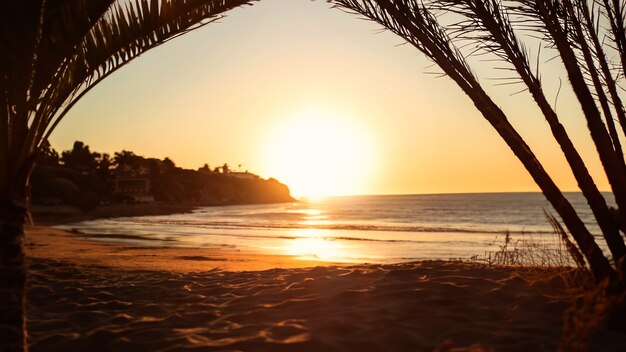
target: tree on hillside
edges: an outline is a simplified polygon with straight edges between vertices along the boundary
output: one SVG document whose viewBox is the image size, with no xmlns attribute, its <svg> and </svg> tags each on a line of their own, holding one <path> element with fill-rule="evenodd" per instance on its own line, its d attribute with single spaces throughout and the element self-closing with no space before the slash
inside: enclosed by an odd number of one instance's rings
<svg viewBox="0 0 626 352">
<path fill-rule="evenodd" d="M 198 171 L 201 172 L 206 173 L 210 173 L 211 171 L 211 170 L 208 164 L 206 162 L 202 167 L 198 168 Z"/>
<path fill-rule="evenodd" d="M 61 159 L 65 167 L 78 171 L 96 172 L 95 171 L 98 165 L 98 160 L 101 156 L 97 153 L 91 152 L 90 148 L 82 142 L 76 141 L 73 145 L 72 150 L 62 152 Z"/>
<path fill-rule="evenodd" d="M 104 179 L 108 179 L 111 175 L 111 170 L 113 166 L 113 161 L 110 156 L 109 154 L 105 153 L 101 154 L 97 154 L 100 156 L 97 159 L 97 174 Z"/>
<path fill-rule="evenodd" d="M 147 159 L 146 160 L 146 166 L 148 169 L 149 174 L 153 176 L 161 174 L 162 170 L 162 162 L 160 159 L 154 158 L 149 158 Z"/>
<path fill-rule="evenodd" d="M 134 169 L 139 167 L 143 159 L 143 157 L 137 155 L 131 151 L 122 150 L 121 152 L 115 152 L 113 159 L 114 165 L 117 167 L 128 167 Z"/>
<path fill-rule="evenodd" d="M 172 171 L 176 169 L 176 165 L 175 164 L 170 158 L 167 157 L 162 160 L 162 164 L 164 171 L 168 172 Z"/>
<path fill-rule="evenodd" d="M 28 200 L 29 176 L 38 155 L 48 137 L 70 109 L 92 88 L 115 71 L 146 51 L 188 32 L 219 19 L 221 13 L 249 2 L 249 0 L 80 0 L 66 1 L 21 0 L 17 1 L 0 1 L 0 293 L 0 349 L 4 351 L 20 351 L 26 349 L 24 284 L 25 280 L 24 256 L 22 247 Z"/>
<path fill-rule="evenodd" d="M 336 0 L 337 6 L 376 22 L 401 37 L 428 57 L 465 93 L 522 163 L 558 214 L 583 254 L 596 280 L 610 280 L 612 290 L 624 291 L 623 277 L 626 273 L 626 247 L 623 236 L 626 232 L 626 170 L 621 143 L 626 131 L 626 114 L 620 94 L 626 68 L 626 36 L 624 31 L 626 19 L 626 4 L 620 1 L 554 0 L 431 0 Z M 562 151 L 578 184 L 590 207 L 610 251 L 610 257 L 603 253 L 585 224 L 519 133 L 511 124 L 506 114 L 488 92 L 468 61 L 471 55 L 479 55 L 501 64 L 508 75 L 503 83 L 522 85 L 539 109 L 552 135 Z M 610 185 L 617 209 L 612 210 L 598 188 L 579 152 L 561 123 L 561 118 L 548 98 L 541 81 L 541 48 L 548 50 L 562 62 L 565 73 L 587 123 L 588 129 Z M 531 47 L 540 49 L 533 53 Z"/>
<path fill-rule="evenodd" d="M 42 146 L 39 156 L 37 160 L 37 165 L 42 166 L 55 167 L 59 165 L 60 159 L 58 152 L 52 148 L 49 142 L 45 141 Z"/>
</svg>

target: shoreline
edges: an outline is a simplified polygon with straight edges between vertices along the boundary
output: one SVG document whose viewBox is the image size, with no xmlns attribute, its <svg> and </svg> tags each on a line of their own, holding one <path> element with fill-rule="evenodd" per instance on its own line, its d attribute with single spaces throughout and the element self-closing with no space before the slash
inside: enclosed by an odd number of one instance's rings
<svg viewBox="0 0 626 352">
<path fill-rule="evenodd" d="M 97 265 L 123 270 L 151 270 L 177 272 L 185 273 L 215 270 L 228 271 L 254 271 L 278 268 L 298 268 L 325 265 L 332 265 L 335 263 L 307 260 L 302 260 L 292 256 L 267 254 L 243 251 L 235 248 L 220 246 L 215 246 L 204 248 L 171 247 L 140 245 L 125 242 L 119 237 L 108 240 L 96 240 L 60 229 L 38 226 L 26 227 L 25 250 L 28 258 L 62 261 L 81 266 Z"/>
<path fill-rule="evenodd" d="M 148 203 L 144 204 L 118 204 L 114 205 L 100 206 L 92 210 L 84 211 L 74 207 L 64 205 L 56 206 L 47 206 L 35 205 L 30 207 L 30 213 L 34 223 L 38 226 L 48 226 L 65 225 L 78 222 L 119 217 L 129 217 L 142 216 L 161 215 L 180 214 L 189 213 L 198 208 L 199 206 L 184 204 L 158 203 Z"/>
<path fill-rule="evenodd" d="M 36 226 L 46 226 L 65 225 L 77 222 L 92 220 L 125 217 L 131 217 L 161 215 L 184 214 L 190 213 L 197 209 L 205 207 L 217 207 L 247 205 L 274 204 L 291 203 L 300 202 L 294 198 L 289 202 L 234 202 L 194 203 L 185 203 L 185 204 L 161 202 L 130 204 L 122 204 L 102 205 L 90 210 L 83 210 L 67 205 L 31 205 L 29 211 L 32 219 Z"/>
<path fill-rule="evenodd" d="M 36 226 L 48 226 L 65 225 L 73 223 L 92 220 L 113 218 L 120 217 L 133 217 L 163 215 L 182 214 L 190 213 L 197 209 L 205 207 L 215 207 L 268 204 L 278 204 L 299 202 L 295 199 L 291 202 L 270 202 L 250 203 L 226 202 L 206 204 L 183 204 L 160 202 L 132 204 L 119 204 L 99 206 L 91 210 L 83 210 L 67 205 L 50 206 L 38 205 L 31 205 L 29 210 L 33 221 Z"/>
</svg>

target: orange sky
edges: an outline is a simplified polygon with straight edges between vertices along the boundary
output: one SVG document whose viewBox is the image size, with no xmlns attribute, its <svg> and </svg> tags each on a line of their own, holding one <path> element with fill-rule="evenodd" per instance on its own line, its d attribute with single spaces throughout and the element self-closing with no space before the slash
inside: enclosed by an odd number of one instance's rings
<svg viewBox="0 0 626 352">
<path fill-rule="evenodd" d="M 52 136 L 51 143 L 58 150 L 70 149 L 74 140 L 82 140 L 94 150 L 109 153 L 125 149 L 150 157 L 169 157 L 182 167 L 197 168 L 206 162 L 214 166 L 227 162 L 267 177 L 274 177 L 288 184 L 296 195 L 486 192 L 538 190 L 521 165 L 471 103 L 449 79 L 430 76 L 430 63 L 416 50 L 389 33 L 379 33 L 376 25 L 335 9 L 324 1 L 292 0 L 266 0 L 230 13 L 227 18 L 170 42 L 142 56 L 103 82 L 74 107 Z M 544 164 L 564 190 L 576 190 L 576 184 L 537 110 L 524 93 L 510 97 L 519 87 L 495 87 L 486 80 L 489 88 Z M 600 175 L 600 169 L 576 103 L 564 87 L 556 108 L 594 175 Z M 543 81 L 550 96 L 556 96 L 558 78 L 546 76 Z M 476 70 L 486 78 L 493 73 L 490 66 L 479 62 Z M 605 179 L 599 178 L 600 189 L 608 189 Z"/>
</svg>

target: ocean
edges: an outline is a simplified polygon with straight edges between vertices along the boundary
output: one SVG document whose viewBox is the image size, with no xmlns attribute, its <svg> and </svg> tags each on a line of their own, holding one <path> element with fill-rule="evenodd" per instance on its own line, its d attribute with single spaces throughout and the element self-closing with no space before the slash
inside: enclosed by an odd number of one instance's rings
<svg viewBox="0 0 626 352">
<path fill-rule="evenodd" d="M 433 259 L 480 258 L 499 249 L 508 231 L 513 243 L 522 239 L 556 246 L 557 241 L 544 211 L 554 212 L 541 193 L 482 193 L 478 194 L 390 195 L 329 197 L 322 199 L 280 204 L 205 207 L 196 209 L 193 213 L 158 216 L 130 217 L 88 221 L 65 226 L 66 229 L 76 229 L 88 237 L 102 240 L 124 241 L 139 245 L 198 247 L 292 255 L 305 259 L 352 263 L 362 262 L 383 263 Z M 599 228 L 593 225 L 593 217 L 581 193 L 567 193 L 566 197 L 570 200 L 594 235 L 600 236 Z"/>
</svg>

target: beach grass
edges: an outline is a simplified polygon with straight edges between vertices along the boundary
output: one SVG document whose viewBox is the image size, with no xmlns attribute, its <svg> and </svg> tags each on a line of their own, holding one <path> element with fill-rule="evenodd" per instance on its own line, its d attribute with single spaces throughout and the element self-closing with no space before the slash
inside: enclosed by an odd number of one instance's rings
<svg viewBox="0 0 626 352">
<path fill-rule="evenodd" d="M 564 229 L 553 215 L 545 213 L 554 230 L 552 237 L 540 241 L 531 234 L 522 234 L 521 238 L 513 240 L 508 231 L 498 245 L 498 250 L 486 253 L 482 258 L 477 257 L 473 258 L 473 262 L 484 262 L 488 266 L 517 268 L 525 272 L 525 277 L 530 280 L 547 281 L 557 278 L 562 281 L 564 290 L 569 298 L 570 303 L 563 313 L 563 334 L 557 347 L 561 351 L 585 351 L 592 350 L 592 339 L 600 339 L 609 324 L 611 317 L 617 306 L 624 305 L 625 295 L 607 295 L 608 289 L 608 280 L 604 280 L 599 283 L 595 282 L 591 273 L 586 266 L 584 258 L 576 246 L 572 243 Z M 607 351 L 620 350 L 615 346 L 606 346 Z M 617 332 L 615 325 L 610 327 Z"/>
</svg>

